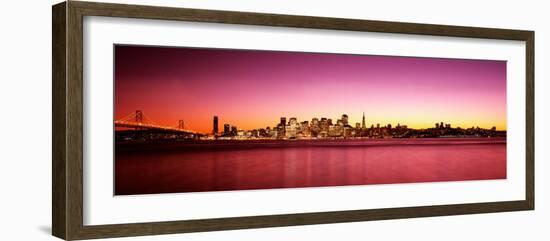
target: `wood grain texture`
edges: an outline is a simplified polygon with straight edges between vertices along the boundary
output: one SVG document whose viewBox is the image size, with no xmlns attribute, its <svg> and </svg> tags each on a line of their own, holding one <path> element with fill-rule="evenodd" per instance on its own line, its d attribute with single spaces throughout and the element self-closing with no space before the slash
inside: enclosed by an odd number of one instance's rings
<svg viewBox="0 0 550 241">
<path fill-rule="evenodd" d="M 518 211 L 531 209 L 525 201 L 511 201 L 509 202 L 479 203 L 473 204 L 446 205 L 417 207 L 392 208 L 384 209 L 360 210 L 293 214 L 259 216 L 180 221 L 161 222 L 130 224 L 101 225 L 97 226 L 85 226 L 78 238 L 84 239 L 99 238 L 167 234 L 197 232 L 274 227 L 334 223 L 412 218 L 469 214 L 501 212 L 506 211 Z"/>
<path fill-rule="evenodd" d="M 83 227 L 83 124 L 83 23 L 83 16 L 77 5 L 68 2 L 67 11 L 67 90 L 66 95 L 67 101 L 66 105 L 67 119 L 67 149 L 66 154 L 67 162 L 66 166 L 67 170 L 67 196 L 68 194 L 67 205 L 68 239 L 77 239 Z"/>
<path fill-rule="evenodd" d="M 65 137 L 66 131 L 66 117 L 65 107 L 66 101 L 65 97 L 66 89 L 66 74 L 65 70 L 66 62 L 66 24 L 65 17 L 66 3 L 60 3 L 52 7 L 52 212 L 52 234 L 57 237 L 66 238 L 66 229 L 67 225 L 66 220 L 66 161 L 65 157 L 66 149 L 66 141 Z"/>
<path fill-rule="evenodd" d="M 179 233 L 221 230 L 332 223 L 452 215 L 528 210 L 534 209 L 534 32 L 530 31 L 441 25 L 330 18 L 220 11 L 85 2 L 70 1 L 53 6 L 52 24 L 53 28 L 52 55 L 53 104 L 52 207 L 52 229 L 55 236 L 68 240 Z M 83 16 L 100 16 L 236 24 L 356 31 L 477 38 L 515 40 L 526 41 L 526 122 L 526 200 L 515 200 L 499 202 L 395 208 L 275 215 L 145 223 L 87 226 L 83 224 L 83 21 Z"/>
<path fill-rule="evenodd" d="M 531 31 L 487 28 L 441 25 L 365 20 L 322 17 L 242 12 L 175 8 L 151 6 L 116 4 L 101 3 L 89 2 L 73 2 L 73 5 L 77 5 L 81 9 L 83 14 L 89 16 L 100 16 L 170 20 L 237 24 L 267 26 L 292 27 L 337 30 L 360 31 L 425 35 L 482 38 L 517 40 L 525 40 L 529 35 Z"/>
<path fill-rule="evenodd" d="M 526 190 L 526 201 L 529 205 L 530 209 L 534 209 L 535 205 L 535 162 L 534 160 L 535 150 L 535 84 L 534 80 L 535 66 L 534 59 L 535 61 L 535 33 L 530 31 L 525 40 L 526 42 L 526 118 Z"/>
</svg>

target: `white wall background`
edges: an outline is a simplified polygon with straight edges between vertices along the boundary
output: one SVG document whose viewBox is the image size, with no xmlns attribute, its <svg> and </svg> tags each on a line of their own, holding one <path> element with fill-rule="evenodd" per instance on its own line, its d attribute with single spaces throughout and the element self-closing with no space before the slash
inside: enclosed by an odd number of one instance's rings
<svg viewBox="0 0 550 241">
<path fill-rule="evenodd" d="M 191 241 L 244 240 L 401 240 L 549 240 L 550 234 L 547 228 L 550 221 L 550 166 L 549 162 L 550 155 L 545 136 L 550 134 L 550 126 L 546 123 L 550 113 L 550 108 L 545 107 L 544 103 L 550 101 L 545 92 L 550 89 L 550 70 L 546 68 L 550 63 L 550 29 L 547 23 L 550 19 L 545 1 L 526 0 L 522 1 L 476 1 L 466 0 L 450 2 L 433 0 L 399 1 L 351 1 L 280 0 L 276 1 L 248 0 L 157 1 L 132 0 L 120 2 L 212 9 L 262 12 L 397 21 L 536 30 L 536 210 L 528 212 L 503 213 L 412 219 L 262 229 L 126 238 L 118 240 L 186 240 Z M 0 144 L 0 215 L 0 240 L 57 240 L 51 236 L 51 134 L 51 5 L 58 1 L 10 1 L 3 3 L 0 19 Z"/>
</svg>

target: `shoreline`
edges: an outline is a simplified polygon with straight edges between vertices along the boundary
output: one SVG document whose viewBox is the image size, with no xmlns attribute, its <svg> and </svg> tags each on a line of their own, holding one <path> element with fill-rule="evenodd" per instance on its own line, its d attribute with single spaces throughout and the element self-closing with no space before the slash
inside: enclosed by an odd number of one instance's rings
<svg viewBox="0 0 550 241">
<path fill-rule="evenodd" d="M 506 144 L 506 137 L 500 137 L 490 138 L 485 137 L 481 138 L 399 138 L 377 139 L 339 139 L 329 140 L 325 139 L 309 140 L 214 140 L 172 141 L 125 142 L 115 142 L 115 151 L 168 151 L 172 150 L 177 151 L 197 151 L 206 150 L 210 151 L 219 150 L 233 150 L 260 148 L 293 148 L 316 147 L 373 147 L 396 146 L 414 146 L 437 145 L 481 145 Z"/>
</svg>

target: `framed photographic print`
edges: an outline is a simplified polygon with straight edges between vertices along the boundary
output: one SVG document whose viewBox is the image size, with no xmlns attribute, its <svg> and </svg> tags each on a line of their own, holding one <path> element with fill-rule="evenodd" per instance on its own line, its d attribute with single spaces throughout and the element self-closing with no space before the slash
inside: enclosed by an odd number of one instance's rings
<svg viewBox="0 0 550 241">
<path fill-rule="evenodd" d="M 534 210 L 534 31 L 267 14 L 69 1 L 53 6 L 53 235 L 68 240 L 330 223 L 527 210 Z"/>
</svg>

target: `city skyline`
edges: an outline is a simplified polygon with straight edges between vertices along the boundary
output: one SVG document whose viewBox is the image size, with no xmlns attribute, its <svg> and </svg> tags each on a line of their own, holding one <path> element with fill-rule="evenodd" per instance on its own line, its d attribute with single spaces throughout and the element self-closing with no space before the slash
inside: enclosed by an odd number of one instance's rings
<svg viewBox="0 0 550 241">
<path fill-rule="evenodd" d="M 280 117 L 279 123 L 263 128 L 258 128 L 246 130 L 230 123 L 224 123 L 222 128 L 219 127 L 219 116 L 213 116 L 212 127 L 211 133 L 206 133 L 201 139 L 220 139 L 237 140 L 260 139 L 322 139 L 343 138 L 347 139 L 352 138 L 409 138 L 440 137 L 505 137 L 507 131 L 497 130 L 495 126 L 488 128 L 482 128 L 475 126 L 465 128 L 441 121 L 435 122 L 433 126 L 429 128 L 419 129 L 410 128 L 405 124 L 397 123 L 397 125 L 374 123 L 367 125 L 365 113 L 363 113 L 361 122 L 352 123 L 349 119 L 349 115 L 343 113 L 339 119 L 335 119 L 323 117 L 314 117 L 310 120 L 300 120 L 294 117 Z"/>
<path fill-rule="evenodd" d="M 115 195 L 120 195 L 316 187 L 455 181 L 494 180 L 507 178 L 506 83 L 506 62 L 497 60 L 476 60 L 274 51 L 115 45 L 114 144 Z"/>
<path fill-rule="evenodd" d="M 378 123 L 382 125 L 400 123 L 416 129 L 433 127 L 435 122 L 441 120 L 463 128 L 477 126 L 488 129 L 494 126 L 499 130 L 506 130 L 506 61 L 446 59 L 286 52 L 207 49 L 116 46 L 115 77 L 115 120 L 142 108 L 160 124 L 173 126 L 179 120 L 184 120 L 187 127 L 202 133 L 212 132 L 212 115 L 218 115 L 220 125 L 230 123 L 246 130 L 273 126 L 273 121 L 283 116 L 311 121 L 312 117 L 337 119 L 342 113 L 349 113 L 349 123 L 361 123 L 361 112 L 366 111 L 367 126 Z"/>
<path fill-rule="evenodd" d="M 411 126 L 406 123 L 397 122 L 397 123 L 384 122 L 380 123 L 369 122 L 365 115 L 365 128 L 369 128 L 378 124 L 382 126 L 390 125 L 395 126 L 399 125 L 406 126 L 410 129 L 429 129 L 434 127 L 438 124 L 443 123 L 447 124 L 451 124 L 453 128 L 461 128 L 465 129 L 472 128 L 479 128 L 490 129 L 494 127 L 499 131 L 506 131 L 506 129 L 500 129 L 496 128 L 496 125 L 488 126 L 473 125 L 471 126 L 462 126 L 454 124 L 449 121 L 433 121 L 431 126 L 416 128 Z M 224 124 L 229 124 L 232 126 L 236 126 L 240 130 L 249 130 L 260 129 L 268 127 L 273 128 L 278 123 L 274 122 L 269 125 L 252 128 L 248 129 L 242 128 L 236 123 L 232 123 L 221 121 L 219 120 L 223 120 L 220 115 L 215 115 L 211 117 L 213 117 L 218 124 L 218 131 L 220 131 Z M 299 120 L 299 122 L 306 121 L 310 122 L 314 119 L 318 119 L 320 120 L 323 118 L 329 119 L 333 121 L 333 124 L 336 124 L 336 121 L 339 120 L 338 117 L 334 118 L 324 116 L 320 116 L 312 117 L 308 119 L 302 119 L 292 116 L 282 116 L 279 118 L 285 118 L 288 122 L 291 118 L 295 118 Z M 348 122 L 350 126 L 355 127 L 356 124 L 360 124 L 362 127 L 363 121 L 363 117 L 357 119 L 351 118 L 348 116 L 352 116 L 344 113 L 344 114 L 341 115 L 347 115 L 348 117 Z M 213 124 L 211 121 L 211 130 L 203 133 L 209 134 L 213 132 Z"/>
</svg>

